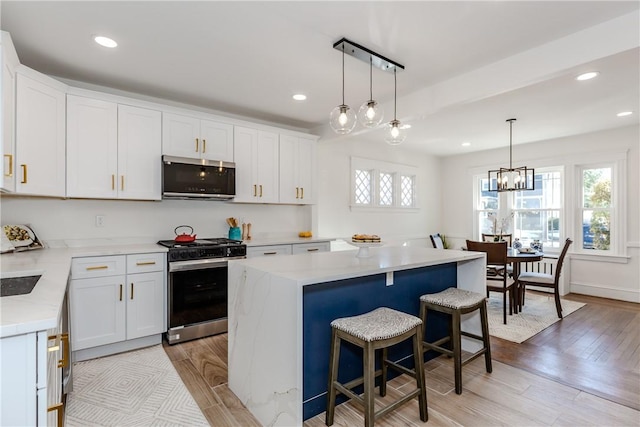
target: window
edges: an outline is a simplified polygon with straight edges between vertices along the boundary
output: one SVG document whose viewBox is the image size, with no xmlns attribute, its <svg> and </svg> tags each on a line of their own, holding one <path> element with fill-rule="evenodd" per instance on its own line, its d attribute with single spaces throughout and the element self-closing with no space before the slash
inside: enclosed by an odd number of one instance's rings
<svg viewBox="0 0 640 427">
<path fill-rule="evenodd" d="M 561 167 L 538 169 L 535 175 L 535 190 L 529 191 L 501 192 L 489 191 L 489 182 L 486 175 L 478 176 L 475 194 L 476 202 L 477 238 L 481 239 L 481 234 L 512 234 L 513 238 L 519 238 L 525 246 L 538 239 L 544 248 L 559 249 L 562 232 L 562 180 Z"/>
<path fill-rule="evenodd" d="M 352 183 L 352 207 L 393 208 L 409 209 L 416 208 L 416 182 L 417 168 L 410 166 L 361 158 L 351 157 Z"/>
<path fill-rule="evenodd" d="M 581 222 L 581 245 L 582 249 L 590 250 L 609 251 L 611 248 L 611 230 L 613 214 L 612 183 L 612 166 L 604 166 L 602 167 L 585 167 L 581 169 L 581 196 L 580 200 Z"/>
</svg>

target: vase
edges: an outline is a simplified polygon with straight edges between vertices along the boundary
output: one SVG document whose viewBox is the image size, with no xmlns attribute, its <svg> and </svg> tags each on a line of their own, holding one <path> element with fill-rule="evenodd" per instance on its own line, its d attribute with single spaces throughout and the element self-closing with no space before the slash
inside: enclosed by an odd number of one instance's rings
<svg viewBox="0 0 640 427">
<path fill-rule="evenodd" d="M 241 231 L 239 227 L 230 227 L 228 235 L 229 239 L 234 240 L 242 240 L 242 238 Z"/>
<path fill-rule="evenodd" d="M 516 250 L 520 250 L 518 249 L 522 248 L 522 242 L 520 242 L 519 238 L 515 238 L 512 244 L 512 248 Z"/>
<path fill-rule="evenodd" d="M 530 243 L 530 247 L 535 250 L 539 252 L 543 252 L 542 251 L 543 244 L 538 240 L 534 240 L 534 241 Z"/>
</svg>

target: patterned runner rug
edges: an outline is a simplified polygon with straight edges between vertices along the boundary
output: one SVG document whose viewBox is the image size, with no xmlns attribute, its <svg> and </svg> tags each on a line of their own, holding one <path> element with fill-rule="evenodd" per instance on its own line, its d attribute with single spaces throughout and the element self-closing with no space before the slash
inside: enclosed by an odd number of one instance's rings
<svg viewBox="0 0 640 427">
<path fill-rule="evenodd" d="M 507 316 L 507 325 L 503 324 L 503 305 L 502 294 L 492 293 L 488 303 L 488 314 L 490 335 L 517 343 L 521 343 L 560 320 L 557 316 L 554 299 L 553 295 L 526 294 L 525 305 L 522 312 L 515 315 Z M 564 318 L 586 304 L 573 301 L 565 300 L 561 299 Z"/>
<path fill-rule="evenodd" d="M 207 421 L 172 365 L 161 345 L 157 345 L 143 349 L 97 359 L 76 363 L 73 367 L 73 391 L 67 396 L 66 426 L 209 426 Z"/>
</svg>

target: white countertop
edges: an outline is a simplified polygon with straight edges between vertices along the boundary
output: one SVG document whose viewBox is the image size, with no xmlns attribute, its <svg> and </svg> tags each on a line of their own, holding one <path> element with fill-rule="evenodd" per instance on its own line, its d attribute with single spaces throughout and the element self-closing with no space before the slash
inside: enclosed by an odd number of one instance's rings
<svg viewBox="0 0 640 427">
<path fill-rule="evenodd" d="M 294 255 L 283 257 L 261 257 L 244 260 L 234 260 L 229 263 L 239 263 L 248 268 L 253 268 L 277 276 L 293 280 L 299 285 L 307 285 L 383 273 L 390 271 L 395 271 L 468 260 L 484 257 L 484 253 L 454 250 L 446 250 L 418 247 L 384 246 L 378 248 L 374 247 L 369 249 L 371 257 L 367 258 L 356 258 L 357 250 L 326 252 Z"/>
<path fill-rule="evenodd" d="M 334 238 L 320 238 L 316 237 L 302 238 L 295 236 L 279 236 L 277 237 L 254 237 L 250 240 L 245 240 L 242 242 L 248 246 L 246 247 L 259 246 L 289 244 L 310 243 L 329 242 L 336 239 Z"/>
<path fill-rule="evenodd" d="M 31 293 L 25 295 L 7 296 L 0 298 L 0 338 L 54 328 L 57 324 L 68 280 L 72 258 L 77 257 L 116 255 L 143 253 L 164 252 L 168 249 L 156 244 L 131 244 L 127 245 L 46 249 L 4 254 L 0 255 L 0 264 L 1 278 L 10 277 L 36 275 L 42 275 Z"/>
</svg>

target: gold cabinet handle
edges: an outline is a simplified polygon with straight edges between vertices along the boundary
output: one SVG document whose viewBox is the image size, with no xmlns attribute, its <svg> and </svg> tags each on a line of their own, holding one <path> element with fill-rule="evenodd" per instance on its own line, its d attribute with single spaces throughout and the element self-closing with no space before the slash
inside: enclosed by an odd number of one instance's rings
<svg viewBox="0 0 640 427">
<path fill-rule="evenodd" d="M 300 199 L 304 199 L 304 189 L 305 188 L 301 187 L 301 195 Z"/>
<path fill-rule="evenodd" d="M 206 141 L 207 140 L 203 139 L 203 146 L 202 153 L 205 153 L 206 151 Z"/>
<path fill-rule="evenodd" d="M 102 265 L 100 266 L 94 266 L 86 267 L 87 272 L 88 271 L 97 270 L 108 269 L 108 266 L 106 265 Z"/>
<path fill-rule="evenodd" d="M 111 176 L 111 184 L 112 190 L 115 190 L 115 176 L 113 173 Z"/>
<path fill-rule="evenodd" d="M 253 196 L 256 197 L 257 195 L 257 185 L 254 184 L 253 186 L 254 190 L 254 192 Z"/>
<path fill-rule="evenodd" d="M 199 150 L 199 139 L 197 138 L 195 138 L 195 151 L 198 152 Z"/>
<path fill-rule="evenodd" d="M 54 346 L 48 348 L 48 352 L 58 351 L 60 347 L 60 342 L 62 342 L 63 349 L 62 358 L 58 362 L 57 367 L 60 368 L 68 367 L 70 358 L 69 355 L 69 333 L 63 333 L 56 335 L 48 336 L 48 340 L 55 340 L 56 342 Z"/>
<path fill-rule="evenodd" d="M 123 299 L 123 286 L 121 283 L 119 286 L 119 300 L 122 301 Z"/>
<path fill-rule="evenodd" d="M 260 191 L 259 193 L 259 197 L 262 197 L 263 195 L 263 188 L 261 184 L 259 186 Z"/>
<path fill-rule="evenodd" d="M 26 184 L 28 179 L 27 174 L 27 166 L 26 164 L 22 164 L 21 166 L 22 170 L 22 174 L 23 176 L 21 182 L 22 184 Z"/>
<path fill-rule="evenodd" d="M 314 252 L 319 250 L 319 248 L 311 248 L 307 249 L 307 252 Z"/>
<path fill-rule="evenodd" d="M 145 262 L 136 262 L 137 267 L 138 266 L 150 265 L 154 265 L 157 263 L 154 261 L 149 261 Z"/>
<path fill-rule="evenodd" d="M 47 408 L 47 412 L 56 411 L 57 411 L 57 425 L 58 427 L 62 427 L 63 426 L 64 418 L 64 403 L 61 403 L 54 405 Z"/>
<path fill-rule="evenodd" d="M 134 298 L 134 283 L 132 282 L 131 284 L 130 299 L 133 300 Z"/>
<path fill-rule="evenodd" d="M 121 175 L 121 191 L 124 191 L 125 180 L 124 175 Z"/>
<path fill-rule="evenodd" d="M 263 255 L 275 255 L 278 253 L 274 251 L 275 252 L 264 252 Z"/>
<path fill-rule="evenodd" d="M 296 199 L 299 199 L 299 187 L 296 187 Z"/>
<path fill-rule="evenodd" d="M 8 158 L 9 162 L 8 163 L 8 173 L 5 172 L 4 176 L 8 177 L 12 177 L 13 175 L 13 155 L 9 154 L 4 154 L 4 158 Z"/>
</svg>

